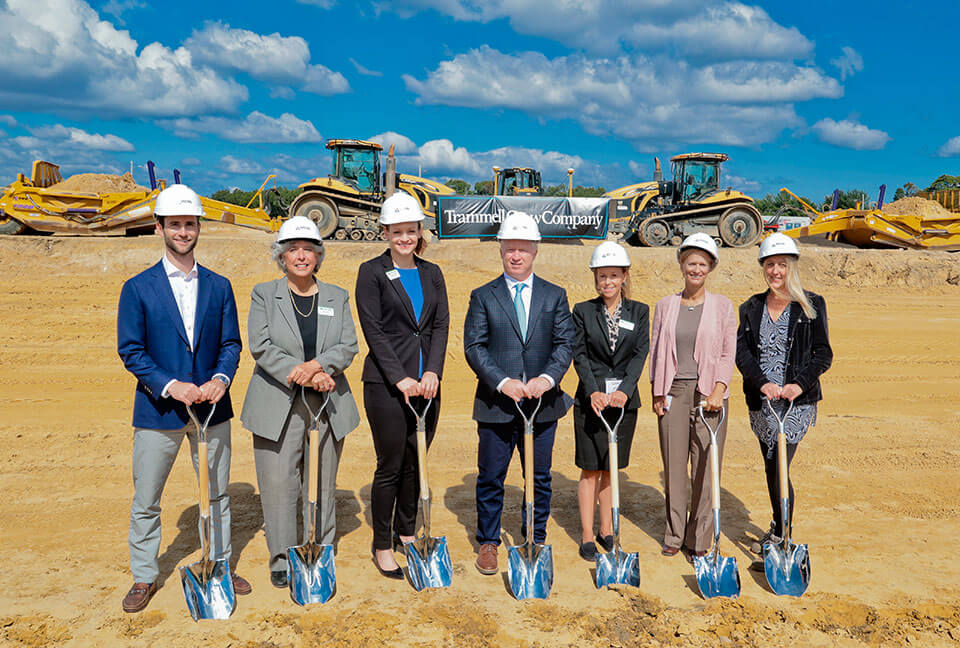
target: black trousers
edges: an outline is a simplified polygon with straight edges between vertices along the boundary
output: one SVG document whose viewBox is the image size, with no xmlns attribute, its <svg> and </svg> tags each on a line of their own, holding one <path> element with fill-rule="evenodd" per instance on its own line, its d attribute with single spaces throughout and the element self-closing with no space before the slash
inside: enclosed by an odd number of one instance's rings
<svg viewBox="0 0 960 648">
<path fill-rule="evenodd" d="M 780 501 L 778 467 L 778 451 L 776 445 L 776 437 L 774 437 L 772 452 L 768 459 L 768 452 L 770 448 L 761 441 L 760 444 L 763 458 L 769 497 L 772 506 L 775 534 L 782 537 L 784 533 Z M 788 482 L 789 498 L 789 522 L 792 526 L 792 519 L 795 503 L 795 495 L 791 478 Z M 787 444 L 787 464 L 789 468 L 799 444 Z"/>
<path fill-rule="evenodd" d="M 374 548 L 381 551 L 392 548 L 392 533 L 406 536 L 415 535 L 419 495 L 420 497 L 416 440 L 416 421 L 401 392 L 391 385 L 364 382 L 364 407 L 371 430 L 377 458 L 377 464 L 371 488 L 371 508 L 373 524 Z M 426 420 L 427 446 L 431 445 L 436 429 L 440 402 L 439 393 L 430 406 Z M 421 412 L 426 403 L 422 398 L 415 398 L 410 401 Z"/>
</svg>

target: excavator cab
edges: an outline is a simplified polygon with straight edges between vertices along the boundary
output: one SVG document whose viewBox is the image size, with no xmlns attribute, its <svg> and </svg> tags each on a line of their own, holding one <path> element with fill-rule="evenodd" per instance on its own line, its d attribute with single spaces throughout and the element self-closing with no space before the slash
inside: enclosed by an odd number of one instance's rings
<svg viewBox="0 0 960 648">
<path fill-rule="evenodd" d="M 540 172 L 530 168 L 507 168 L 502 170 L 498 167 L 493 167 L 494 173 L 494 195 L 530 195 L 537 196 L 542 195 L 543 191 Z"/>
<path fill-rule="evenodd" d="M 355 186 L 359 192 L 366 194 L 380 194 L 382 191 L 380 183 L 380 152 L 382 148 L 379 144 L 360 140 L 328 140 L 326 147 L 334 151 L 332 176 Z"/>
<path fill-rule="evenodd" d="M 720 169 L 720 164 L 729 158 L 724 154 L 700 153 L 677 155 L 672 159 L 673 177 L 673 183 L 664 183 L 671 203 L 677 205 L 697 202 L 711 193 L 719 189 Z"/>
</svg>

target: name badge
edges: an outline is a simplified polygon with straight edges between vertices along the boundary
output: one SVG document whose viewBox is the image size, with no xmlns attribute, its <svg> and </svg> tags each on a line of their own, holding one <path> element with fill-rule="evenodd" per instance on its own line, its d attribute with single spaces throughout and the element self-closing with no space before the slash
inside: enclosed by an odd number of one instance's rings
<svg viewBox="0 0 960 648">
<path fill-rule="evenodd" d="M 392 281 L 400 278 L 400 274 L 397 269 L 390 269 L 385 272 L 387 278 Z"/>
<path fill-rule="evenodd" d="M 635 323 L 622 319 L 619 322 L 619 327 L 624 329 L 628 331 L 633 331 L 635 328 Z"/>
<path fill-rule="evenodd" d="M 333 308 L 323 306 L 317 307 L 317 312 L 318 316 L 334 317 L 335 313 Z"/>
<path fill-rule="evenodd" d="M 623 381 L 619 379 L 607 378 L 605 381 L 605 393 L 609 395 L 618 390 L 618 389 L 622 382 Z"/>
</svg>

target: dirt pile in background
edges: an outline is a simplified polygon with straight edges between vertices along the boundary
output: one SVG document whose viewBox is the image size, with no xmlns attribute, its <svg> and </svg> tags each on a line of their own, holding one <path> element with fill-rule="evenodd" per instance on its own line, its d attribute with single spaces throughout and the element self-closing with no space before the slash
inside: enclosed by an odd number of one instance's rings
<svg viewBox="0 0 960 648">
<path fill-rule="evenodd" d="M 149 192 L 148 188 L 138 185 L 131 174 L 128 172 L 121 175 L 90 173 L 83 173 L 74 175 L 61 182 L 50 187 L 51 190 L 67 192 L 101 193 L 116 192 Z"/>
<path fill-rule="evenodd" d="M 882 210 L 887 213 L 920 217 L 927 219 L 933 219 L 954 216 L 938 202 L 919 197 L 906 197 L 885 205 Z"/>
</svg>

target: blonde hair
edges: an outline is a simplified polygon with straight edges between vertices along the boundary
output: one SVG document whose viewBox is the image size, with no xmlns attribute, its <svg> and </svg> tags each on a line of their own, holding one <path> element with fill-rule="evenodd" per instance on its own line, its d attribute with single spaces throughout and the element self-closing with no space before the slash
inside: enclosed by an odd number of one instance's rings
<svg viewBox="0 0 960 648">
<path fill-rule="evenodd" d="M 621 285 L 621 297 L 624 299 L 630 299 L 630 278 L 629 267 L 622 267 L 624 274 L 624 279 Z M 599 268 L 593 268 L 593 272 L 595 283 L 595 288 L 599 295 L 600 293 L 598 275 Z"/>
<path fill-rule="evenodd" d="M 697 247 L 688 247 L 679 252 L 678 264 L 682 265 L 691 253 L 698 252 L 704 255 L 710 262 L 710 267 L 711 271 L 717 266 L 718 260 L 705 250 Z"/>
<path fill-rule="evenodd" d="M 784 255 L 786 260 L 787 270 L 785 278 L 785 284 L 787 295 L 782 295 L 798 303 L 806 316 L 810 319 L 815 319 L 818 315 L 816 310 L 811 303 L 802 286 L 800 275 L 798 259 L 792 255 Z M 766 281 L 766 275 L 764 272 L 764 278 Z"/>
</svg>

